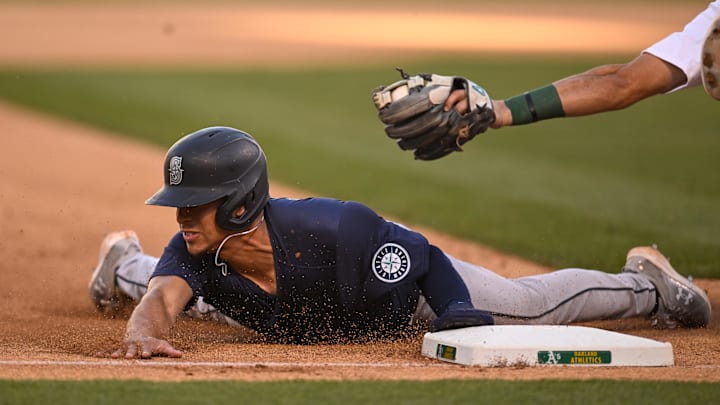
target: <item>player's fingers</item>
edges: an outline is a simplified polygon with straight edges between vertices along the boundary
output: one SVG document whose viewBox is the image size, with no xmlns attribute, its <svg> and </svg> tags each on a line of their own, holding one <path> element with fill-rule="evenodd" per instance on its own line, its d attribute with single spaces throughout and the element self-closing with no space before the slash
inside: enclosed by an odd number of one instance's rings
<svg viewBox="0 0 720 405">
<path fill-rule="evenodd" d="M 130 344 L 127 349 L 127 350 L 125 354 L 125 358 L 130 359 L 132 359 L 136 357 L 137 353 L 137 345 L 135 344 Z"/>
<path fill-rule="evenodd" d="M 110 357 L 114 359 L 115 359 L 119 358 L 123 356 L 124 349 L 118 349 L 110 354 Z"/>
<path fill-rule="evenodd" d="M 153 346 L 152 342 L 147 341 L 143 341 L 140 345 L 140 350 L 139 357 L 145 359 L 151 358 L 155 351 L 154 349 L 153 351 Z"/>
<path fill-rule="evenodd" d="M 148 359 L 154 356 L 164 356 L 177 358 L 182 356 L 182 352 L 176 349 L 168 342 L 164 340 L 152 339 L 147 339 L 139 343 L 133 353 L 133 357 L 137 356 L 143 359 Z"/>
<path fill-rule="evenodd" d="M 182 352 L 174 348 L 170 343 L 166 341 L 162 341 L 156 349 L 156 354 L 161 354 L 170 357 L 177 358 L 182 356 Z"/>
<path fill-rule="evenodd" d="M 467 108 L 467 104 L 466 99 L 465 90 L 460 89 L 452 91 L 446 100 L 444 106 L 444 111 L 449 111 L 454 106 L 458 112 L 463 113 Z"/>
</svg>

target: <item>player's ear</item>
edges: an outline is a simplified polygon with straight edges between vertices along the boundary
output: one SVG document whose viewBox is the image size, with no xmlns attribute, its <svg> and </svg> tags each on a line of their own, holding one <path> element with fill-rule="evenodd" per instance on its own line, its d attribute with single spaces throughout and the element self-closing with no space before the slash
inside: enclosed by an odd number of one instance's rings
<svg viewBox="0 0 720 405">
<path fill-rule="evenodd" d="M 246 210 L 244 206 L 245 205 L 238 207 L 233 213 L 236 218 L 240 217 L 244 214 Z"/>
</svg>

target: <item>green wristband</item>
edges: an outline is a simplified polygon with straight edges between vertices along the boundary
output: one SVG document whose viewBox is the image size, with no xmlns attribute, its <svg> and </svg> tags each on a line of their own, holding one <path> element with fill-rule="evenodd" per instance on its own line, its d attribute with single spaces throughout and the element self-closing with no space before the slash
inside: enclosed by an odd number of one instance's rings
<svg viewBox="0 0 720 405">
<path fill-rule="evenodd" d="M 565 115 L 559 95 L 555 86 L 551 84 L 525 93 L 521 95 L 511 97 L 504 102 L 511 112 L 512 116 L 512 125 L 521 125 L 552 118 L 560 117 L 564 117 Z"/>
</svg>

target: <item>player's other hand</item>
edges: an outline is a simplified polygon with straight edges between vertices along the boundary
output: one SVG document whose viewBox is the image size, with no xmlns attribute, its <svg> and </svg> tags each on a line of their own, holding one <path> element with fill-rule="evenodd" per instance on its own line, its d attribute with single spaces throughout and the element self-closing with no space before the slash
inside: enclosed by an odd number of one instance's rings
<svg viewBox="0 0 720 405">
<path fill-rule="evenodd" d="M 468 106 L 466 92 L 464 89 L 459 89 L 451 92 L 444 103 L 444 111 L 448 111 L 454 107 L 460 114 L 465 114 L 468 110 Z M 510 113 L 503 100 L 493 100 L 493 104 L 495 111 L 496 118 L 494 123 L 490 124 L 490 128 L 497 129 L 512 123 L 511 113 Z"/>
<path fill-rule="evenodd" d="M 139 358 L 144 359 L 148 359 L 155 356 L 161 356 L 177 358 L 182 357 L 182 352 L 174 348 L 170 343 L 165 340 L 149 337 L 126 339 L 126 346 L 117 350 L 111 354 L 111 358 L 119 358 L 123 357 L 127 359 Z"/>
<path fill-rule="evenodd" d="M 444 111 L 448 111 L 454 108 L 461 114 L 463 114 L 468 111 L 468 106 L 466 92 L 464 89 L 459 89 L 451 92 L 447 98 L 444 104 Z"/>
</svg>

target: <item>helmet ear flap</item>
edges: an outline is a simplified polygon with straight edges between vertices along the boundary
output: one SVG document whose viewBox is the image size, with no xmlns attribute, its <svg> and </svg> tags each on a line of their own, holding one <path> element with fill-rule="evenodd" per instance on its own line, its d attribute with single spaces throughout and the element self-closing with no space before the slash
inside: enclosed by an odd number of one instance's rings
<svg viewBox="0 0 720 405">
<path fill-rule="evenodd" d="M 258 181 L 252 189 L 247 193 L 243 190 L 239 190 L 228 196 L 226 201 L 219 206 L 216 213 L 216 221 L 217 225 L 224 229 L 235 231 L 241 231 L 245 230 L 251 226 L 253 221 L 258 217 L 269 199 L 269 186 L 266 173 L 263 169 Z M 239 216 L 235 215 L 236 210 L 241 207 L 245 207 L 245 211 Z"/>
<path fill-rule="evenodd" d="M 218 208 L 216 214 L 216 221 L 217 225 L 224 229 L 235 231 L 239 230 L 243 230 L 250 225 L 250 222 L 255 218 L 248 218 L 247 206 L 246 202 L 254 192 L 251 191 L 246 197 L 243 193 L 237 192 L 230 195 L 226 199 Z M 246 209 L 241 216 L 236 216 L 236 210 L 241 207 L 246 207 Z"/>
</svg>

